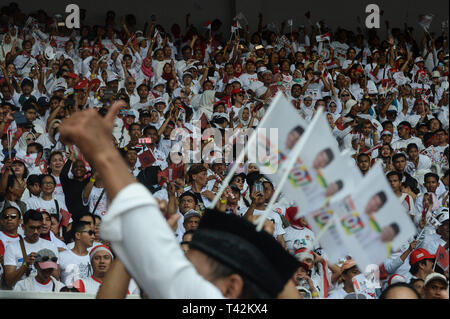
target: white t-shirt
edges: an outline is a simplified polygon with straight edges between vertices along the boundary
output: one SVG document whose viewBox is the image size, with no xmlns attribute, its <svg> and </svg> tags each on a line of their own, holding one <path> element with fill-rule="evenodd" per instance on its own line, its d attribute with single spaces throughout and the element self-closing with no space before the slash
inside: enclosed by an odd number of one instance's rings
<svg viewBox="0 0 450 319">
<path fill-rule="evenodd" d="M 257 73 L 255 73 L 251 75 L 247 73 L 244 73 L 240 75 L 239 80 L 241 81 L 243 89 L 246 90 L 250 89 L 251 85 L 259 80 L 258 79 Z"/>
<path fill-rule="evenodd" d="M 61 213 L 57 211 L 56 206 L 55 200 L 58 201 L 59 209 L 64 209 L 62 210 L 68 211 L 67 207 L 66 207 L 65 203 L 57 199 L 52 199 L 48 201 L 43 199 L 39 197 L 32 197 L 26 201 L 27 207 L 29 209 L 33 209 L 38 210 L 36 209 L 44 210 L 49 213 L 52 214 L 57 214 L 61 217 Z"/>
<path fill-rule="evenodd" d="M 84 256 L 79 256 L 75 254 L 72 250 L 66 250 L 61 252 L 59 262 L 60 266 L 61 280 L 66 286 L 72 286 L 75 281 L 81 279 L 88 278 L 92 273 L 89 254 L 88 253 Z"/>
<path fill-rule="evenodd" d="M 294 255 L 295 250 L 305 247 L 310 250 L 314 250 L 313 244 L 315 239 L 314 233 L 309 229 L 305 227 L 302 228 L 291 225 L 283 230 L 285 230 L 285 233 L 283 236 L 287 247 L 290 254 Z"/>
<path fill-rule="evenodd" d="M 19 241 L 15 241 L 7 246 L 4 257 L 4 266 L 16 266 L 16 270 L 22 266 L 24 262 L 23 256 Z M 57 257 L 59 256 L 57 247 L 49 241 L 41 238 L 39 238 L 37 242 L 32 244 L 24 240 L 24 245 L 27 256 L 33 252 L 37 253 L 39 251 L 43 249 L 49 249 L 53 251 Z M 30 276 L 36 276 L 37 272 L 33 265 L 29 265 L 31 269 Z M 25 279 L 26 275 L 25 274 L 19 279 Z"/>
<path fill-rule="evenodd" d="M 271 211 L 267 217 L 267 219 L 273 221 L 275 225 L 273 236 L 276 240 L 279 235 L 284 235 L 285 231 L 282 226 L 282 221 L 278 213 Z M 253 211 L 253 215 L 256 216 L 262 215 L 264 212 L 264 210 L 260 210 L 256 209 Z M 247 210 L 242 211 L 245 213 Z"/>
<path fill-rule="evenodd" d="M 97 203 L 104 189 L 102 188 L 98 188 L 94 185 L 91 191 L 87 202 L 83 201 L 83 205 L 88 206 L 91 213 L 94 211 L 95 206 Z M 106 214 L 107 208 L 107 199 L 106 192 L 104 192 L 102 197 L 101 198 L 95 211 L 94 214 L 99 216 L 102 217 Z"/>
<path fill-rule="evenodd" d="M 342 287 L 337 289 L 336 289 L 331 293 L 327 299 L 344 299 L 350 293 L 347 293 Z M 373 297 L 369 295 L 364 293 L 359 293 L 362 294 L 367 298 L 365 299 L 374 299 Z"/>
<path fill-rule="evenodd" d="M 81 293 L 96 294 L 101 286 L 102 282 L 96 279 L 92 276 L 88 277 L 90 278 L 81 279 L 74 285 Z M 138 295 L 140 294 L 139 288 L 133 279 L 131 279 L 128 288 L 128 290 L 127 294 Z"/>
<path fill-rule="evenodd" d="M 43 284 L 37 281 L 35 276 L 33 279 L 33 281 L 35 290 L 33 291 L 41 291 L 48 292 L 52 292 L 54 285 L 54 284 L 51 279 L 45 284 Z"/>
<path fill-rule="evenodd" d="M 19 235 L 13 236 L 11 236 L 7 234 L 2 231 L 0 231 L 0 239 L 3 243 L 5 249 L 6 251 L 7 246 L 11 244 L 11 243 L 18 242 L 19 240 Z"/>
</svg>

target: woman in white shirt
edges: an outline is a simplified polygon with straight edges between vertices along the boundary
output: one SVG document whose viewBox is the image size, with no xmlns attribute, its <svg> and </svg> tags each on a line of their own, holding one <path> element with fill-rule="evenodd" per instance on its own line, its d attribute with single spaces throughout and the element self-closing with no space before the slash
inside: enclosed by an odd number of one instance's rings
<svg viewBox="0 0 450 319">
<path fill-rule="evenodd" d="M 51 174 L 40 175 L 41 197 L 33 197 L 26 201 L 28 209 L 44 210 L 51 214 L 58 214 L 61 221 L 61 210 L 69 211 L 68 210 L 64 202 L 59 199 L 57 199 L 54 193 L 55 192 L 56 182 L 55 178 Z"/>
<path fill-rule="evenodd" d="M 54 193 L 55 197 L 60 201 L 64 203 L 65 203 L 65 197 L 60 180 L 60 174 L 65 163 L 64 158 L 62 153 L 58 151 L 59 152 L 52 152 L 50 155 L 49 160 L 49 164 L 48 173 L 52 175 L 54 178 L 56 182 Z"/>
</svg>

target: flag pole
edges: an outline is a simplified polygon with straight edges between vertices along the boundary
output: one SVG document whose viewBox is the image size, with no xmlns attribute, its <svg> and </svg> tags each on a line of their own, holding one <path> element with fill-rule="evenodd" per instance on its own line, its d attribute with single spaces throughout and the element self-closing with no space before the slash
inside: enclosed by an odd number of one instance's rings
<svg viewBox="0 0 450 319">
<path fill-rule="evenodd" d="M 257 231 L 261 231 L 265 220 L 268 216 L 270 212 L 271 212 L 275 202 L 280 194 L 283 187 L 288 178 L 293 166 L 294 166 L 298 156 L 290 156 L 289 161 L 283 166 L 287 167 L 283 173 L 282 177 L 273 195 L 272 196 L 270 201 L 265 211 L 257 220 Z M 297 143 L 292 153 L 297 154 L 299 153 L 299 150 L 302 150 L 308 138 L 311 134 L 311 130 L 307 129 L 306 133 L 302 137 Z M 319 108 L 319 109 L 312 121 L 309 127 L 314 127 L 313 125 L 318 121 L 323 113 L 323 108 Z"/>
</svg>

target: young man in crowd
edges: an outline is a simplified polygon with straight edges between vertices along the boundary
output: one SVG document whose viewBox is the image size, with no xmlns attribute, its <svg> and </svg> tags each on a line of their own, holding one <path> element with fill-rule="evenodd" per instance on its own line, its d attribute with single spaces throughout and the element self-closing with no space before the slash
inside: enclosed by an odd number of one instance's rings
<svg viewBox="0 0 450 319">
<path fill-rule="evenodd" d="M 57 263 L 58 259 L 52 250 L 46 249 L 42 249 L 36 253 L 36 257 L 35 259 L 34 266 L 37 271 L 36 276 L 30 276 L 25 279 L 19 281 L 14 287 L 14 291 L 31 291 L 54 292 L 59 292 L 65 285 L 52 276 L 53 272 L 59 268 Z"/>
<path fill-rule="evenodd" d="M 95 237 L 95 231 L 93 226 L 87 222 L 79 221 L 74 223 L 71 230 L 75 244 L 73 249 L 67 250 L 60 253 L 61 280 L 66 286 L 72 286 L 75 281 L 79 279 L 87 278 L 92 274 L 88 248 L 92 247 Z"/>
<path fill-rule="evenodd" d="M 57 257 L 59 256 L 57 247 L 54 244 L 47 240 L 40 238 L 40 233 L 43 222 L 43 218 L 42 214 L 34 210 L 28 210 L 23 217 L 23 223 L 22 227 L 24 232 L 24 237 L 19 239 L 19 240 L 9 244 L 5 251 L 4 261 L 5 271 L 5 282 L 8 287 L 13 288 L 18 281 L 25 279 L 30 276 L 35 276 L 37 271 L 34 265 L 38 251 L 42 249 L 50 249 Z M 53 277 L 59 279 L 59 266 L 52 273 Z"/>
</svg>

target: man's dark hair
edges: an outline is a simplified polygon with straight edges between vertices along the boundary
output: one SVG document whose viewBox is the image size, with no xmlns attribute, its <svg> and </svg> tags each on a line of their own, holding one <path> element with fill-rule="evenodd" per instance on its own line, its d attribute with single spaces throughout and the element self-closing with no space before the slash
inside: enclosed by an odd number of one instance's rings
<svg viewBox="0 0 450 319">
<path fill-rule="evenodd" d="M 82 232 L 86 226 L 90 226 L 90 222 L 78 221 L 73 223 L 71 231 L 72 231 L 72 237 L 74 241 L 75 239 L 75 233 L 80 232 Z"/>
<path fill-rule="evenodd" d="M 378 196 L 381 200 L 382 201 L 382 205 L 380 206 L 382 206 L 386 203 L 387 199 L 386 193 L 383 191 L 381 191 L 377 193 L 376 196 Z"/>
<path fill-rule="evenodd" d="M 9 175 L 7 181 L 7 185 L 6 189 L 8 192 L 9 188 L 13 188 L 16 182 L 18 182 L 17 177 L 16 179 L 15 175 Z"/>
<path fill-rule="evenodd" d="M 292 129 L 292 130 L 296 132 L 301 136 L 304 132 L 304 128 L 300 126 L 296 126 L 296 127 Z"/>
<path fill-rule="evenodd" d="M 93 214 L 89 212 L 81 212 L 75 217 L 74 218 L 74 222 L 75 222 L 81 221 L 82 218 L 86 216 L 88 216 L 92 218 L 95 226 L 95 221 L 94 214 Z"/>
<path fill-rule="evenodd" d="M 258 287 L 253 283 L 249 280 L 247 280 L 245 276 L 240 274 L 243 280 L 243 286 L 240 298 L 243 299 L 267 299 L 271 297 L 264 291 Z M 233 274 L 235 274 L 238 272 L 220 262 L 219 262 L 208 256 L 207 258 L 209 262 L 210 267 L 210 271 L 209 275 L 212 280 L 210 281 L 214 281 L 218 279 L 227 277 Z"/>
<path fill-rule="evenodd" d="M 31 209 L 32 210 L 27 210 L 24 214 L 23 219 L 23 223 L 26 224 L 31 220 L 36 221 L 43 221 L 43 217 L 41 213 L 35 210 Z"/>
<path fill-rule="evenodd" d="M 328 158 L 328 162 L 329 164 L 332 160 L 333 162 L 334 156 L 334 155 L 331 149 L 329 148 L 325 148 L 327 149 L 323 150 L 327 156 Z"/>
<path fill-rule="evenodd" d="M 419 293 L 417 291 L 412 285 L 412 280 L 410 284 L 408 284 L 403 282 L 399 282 L 391 285 L 386 288 L 381 294 L 379 298 L 380 299 L 387 299 L 389 293 L 393 290 L 397 288 L 401 288 L 401 287 L 409 289 L 414 292 L 418 299 L 421 299 L 421 297 Z"/>
<path fill-rule="evenodd" d="M 140 130 L 141 129 L 140 124 L 136 123 L 133 123 L 129 125 L 129 129 L 128 129 L 130 132 L 133 126 L 137 126 L 139 129 Z"/>
<path fill-rule="evenodd" d="M 402 176 L 399 172 L 395 171 L 390 171 L 386 176 L 386 178 L 388 178 L 392 176 L 396 176 L 398 177 L 400 182 L 401 182 L 402 178 Z"/>
<path fill-rule="evenodd" d="M 418 147 L 416 143 L 411 143 L 407 145 L 407 151 L 408 153 L 411 149 L 415 148 L 414 149 L 418 150 Z"/>
<path fill-rule="evenodd" d="M 405 158 L 406 161 L 406 155 L 403 153 L 398 153 L 394 155 L 393 154 L 392 161 L 393 162 L 394 162 L 401 157 Z"/>
<path fill-rule="evenodd" d="M 407 126 L 410 130 L 412 127 L 410 123 L 411 122 L 405 121 L 401 121 L 403 122 L 399 123 L 397 127 L 403 126 Z"/>
<path fill-rule="evenodd" d="M 78 293 L 81 292 L 77 289 L 78 288 L 65 286 L 61 288 L 60 291 L 61 292 L 74 292 Z"/>
<path fill-rule="evenodd" d="M 439 176 L 437 174 L 430 172 L 428 173 L 426 173 L 424 177 L 424 181 L 428 180 L 426 179 L 429 178 L 434 178 L 438 183 L 439 181 Z"/>
<path fill-rule="evenodd" d="M 433 262 L 434 262 L 434 259 L 424 259 L 422 260 L 421 260 L 412 265 L 411 266 L 409 272 L 414 276 L 418 273 L 419 269 L 419 265 L 426 265 L 426 261 L 429 260 Z"/>
<path fill-rule="evenodd" d="M 388 124 L 394 125 L 393 124 L 393 123 L 394 122 L 387 120 L 383 122 L 382 125 L 383 129 L 385 129 Z"/>
<path fill-rule="evenodd" d="M 30 99 L 26 101 L 23 106 L 22 109 L 23 112 L 27 112 L 28 110 L 32 109 L 36 111 L 37 111 L 37 109 L 36 105 L 35 105 L 33 100 Z"/>
<path fill-rule="evenodd" d="M 38 153 L 42 153 L 43 155 L 43 148 L 42 144 L 34 142 L 29 144 L 28 144 L 27 148 L 31 147 L 35 147 L 36 148 Z"/>
<path fill-rule="evenodd" d="M 153 130 L 155 130 L 157 132 L 159 131 L 156 129 L 157 128 L 151 125 L 148 125 L 148 126 L 144 128 L 143 133 L 145 135 L 146 135 L 148 131 Z"/>
<path fill-rule="evenodd" d="M 368 157 L 370 161 L 370 156 L 368 154 L 364 153 L 361 153 L 357 155 L 357 162 L 359 163 L 361 159 L 361 157 Z"/>
<path fill-rule="evenodd" d="M 188 191 L 187 191 L 183 193 L 182 193 L 179 198 L 179 202 L 181 202 L 181 201 L 184 197 L 188 196 L 193 198 L 196 205 L 198 204 L 198 202 L 197 198 L 192 192 Z"/>
<path fill-rule="evenodd" d="M 265 180 L 261 183 L 263 184 L 267 183 L 273 188 L 271 189 L 275 189 L 273 184 L 269 179 L 265 178 Z"/>
</svg>

